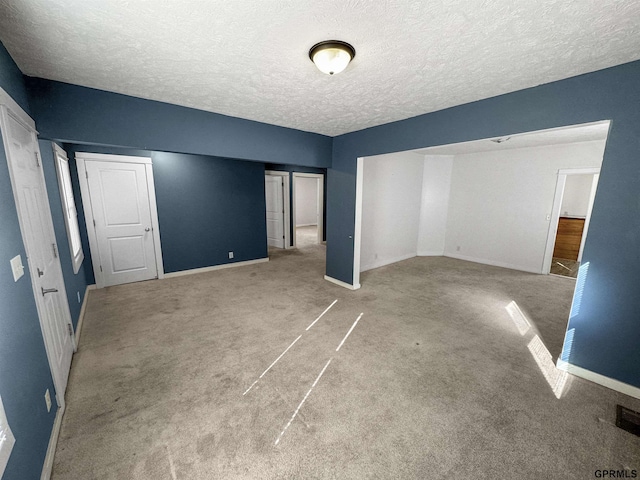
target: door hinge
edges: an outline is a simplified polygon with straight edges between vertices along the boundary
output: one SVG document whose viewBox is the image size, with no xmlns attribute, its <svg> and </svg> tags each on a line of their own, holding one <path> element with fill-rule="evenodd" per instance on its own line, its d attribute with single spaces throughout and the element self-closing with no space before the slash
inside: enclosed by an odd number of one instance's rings
<svg viewBox="0 0 640 480">
<path fill-rule="evenodd" d="M 72 338 L 73 335 L 73 331 L 72 326 L 69 322 L 68 324 L 67 323 L 68 327 L 69 334 Z"/>
<path fill-rule="evenodd" d="M 103 270 L 101 264 L 100 266 L 100 270 L 102 273 Z"/>
<path fill-rule="evenodd" d="M 96 227 L 96 223 L 94 218 L 93 223 L 94 227 Z"/>
<path fill-rule="evenodd" d="M 52 243 L 53 254 L 55 258 L 58 258 L 58 254 L 57 245 L 54 243 Z"/>
<path fill-rule="evenodd" d="M 89 172 L 85 171 L 85 176 L 88 180 L 88 173 Z"/>
<path fill-rule="evenodd" d="M 39 167 L 40 167 L 40 165 L 39 156 L 37 152 L 33 152 L 35 153 L 36 166 Z"/>
</svg>

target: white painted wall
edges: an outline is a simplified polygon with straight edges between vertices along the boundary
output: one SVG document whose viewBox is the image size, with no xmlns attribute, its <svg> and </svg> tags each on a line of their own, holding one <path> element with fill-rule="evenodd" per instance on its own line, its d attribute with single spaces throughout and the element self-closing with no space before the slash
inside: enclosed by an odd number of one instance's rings
<svg viewBox="0 0 640 480">
<path fill-rule="evenodd" d="M 593 175 L 567 175 L 562 203 L 560 211 L 562 216 L 583 217 L 587 216 L 590 195 L 593 179 Z"/>
<path fill-rule="evenodd" d="M 449 155 L 424 155 L 423 179 L 417 252 L 421 256 L 439 256 L 444 255 L 448 210 L 453 162 L 454 157 Z"/>
<path fill-rule="evenodd" d="M 558 168 L 597 167 L 601 165 L 605 141 L 599 141 L 478 153 L 454 156 L 444 255 L 457 258 L 532 272 L 541 273 L 549 223 L 545 217 L 551 213 Z"/>
<path fill-rule="evenodd" d="M 420 214 L 424 156 L 409 152 L 398 153 L 365 158 L 363 164 L 363 188 L 361 258 L 360 271 L 367 270 L 416 256 Z"/>
<path fill-rule="evenodd" d="M 317 225 L 318 221 L 317 217 L 318 209 L 318 180 L 315 178 L 295 177 L 295 204 L 296 226 Z"/>
</svg>

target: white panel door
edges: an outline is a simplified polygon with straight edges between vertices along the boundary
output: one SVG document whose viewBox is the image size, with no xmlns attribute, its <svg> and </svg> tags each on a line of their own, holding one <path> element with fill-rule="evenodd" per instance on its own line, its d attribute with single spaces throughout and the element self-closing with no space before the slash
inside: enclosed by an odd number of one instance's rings
<svg viewBox="0 0 640 480">
<path fill-rule="evenodd" d="M 280 248 L 284 248 L 284 227 L 283 176 L 265 175 L 266 212 L 267 232 L 267 237 L 268 245 Z"/>
<path fill-rule="evenodd" d="M 144 164 L 87 160 L 85 164 L 99 258 L 100 273 L 104 286 L 108 286 L 157 278 L 158 272 L 156 262 L 148 183 Z"/>
<path fill-rule="evenodd" d="M 35 131 L 21 122 L 7 109 L 3 107 L 2 114 L 3 135 L 21 229 L 27 255 L 28 264 L 48 358 L 60 405 L 62 407 L 74 346 L 73 330 L 57 248 L 43 172 L 39 160 L 39 152 Z"/>
</svg>

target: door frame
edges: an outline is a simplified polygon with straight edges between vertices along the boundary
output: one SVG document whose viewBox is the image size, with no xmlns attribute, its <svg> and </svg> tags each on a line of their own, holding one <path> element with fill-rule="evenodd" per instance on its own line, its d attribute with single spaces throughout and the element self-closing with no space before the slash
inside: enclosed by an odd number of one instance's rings
<svg viewBox="0 0 640 480">
<path fill-rule="evenodd" d="M 132 163 L 144 165 L 148 189 L 151 216 L 152 232 L 154 243 L 155 260 L 157 269 L 157 279 L 163 279 L 165 275 L 163 264 L 156 199 L 151 158 L 147 157 L 130 156 L 113 154 L 99 154 L 87 152 L 76 152 L 75 155 L 85 220 L 92 260 L 92 264 L 97 288 L 105 288 L 104 276 L 100 269 L 100 260 L 97 236 L 94 228 L 89 227 L 95 224 L 91 203 L 86 166 L 86 161 L 95 161 L 119 163 Z"/>
<path fill-rule="evenodd" d="M 593 175 L 592 183 L 587 211 L 581 241 L 578 258 L 579 263 L 581 260 L 593 208 L 600 171 L 600 167 L 587 167 L 585 168 L 577 168 L 559 169 L 557 175 L 557 180 L 552 209 L 550 217 L 550 222 L 542 269 L 542 274 L 549 274 L 551 267 L 554 248 L 557 234 L 558 224 L 560 216 L 567 176 L 572 175 Z"/>
<path fill-rule="evenodd" d="M 291 239 L 291 223 L 290 207 L 291 203 L 290 180 L 290 173 L 286 171 L 265 170 L 265 175 L 283 177 L 283 193 L 284 215 L 284 236 L 285 234 L 284 249 L 293 249 Z M 265 212 L 266 210 L 266 202 L 265 204 Z"/>
<path fill-rule="evenodd" d="M 322 244 L 325 243 L 323 238 L 324 228 L 324 224 L 323 220 L 324 216 L 324 174 L 293 172 L 292 189 L 292 214 L 293 236 L 293 247 L 296 247 L 296 239 L 297 235 L 296 226 L 296 198 L 295 194 L 296 188 L 296 178 L 317 178 L 317 195 L 318 215 L 317 236 L 318 244 Z"/>
<path fill-rule="evenodd" d="M 41 161 L 42 157 L 40 152 L 34 120 L 0 87 L 0 129 L 6 155 L 13 195 L 24 249 L 26 253 L 27 266 L 29 274 L 44 345 L 50 372 L 55 390 L 55 399 L 60 411 L 64 413 L 66 384 L 62 385 L 61 373 L 53 368 L 56 363 L 53 359 L 54 344 L 56 340 L 47 334 L 48 330 L 45 321 L 44 308 L 36 280 L 39 276 L 36 267 L 28 260 L 31 256 L 24 225 L 25 219 L 18 205 L 13 168 L 9 158 L 8 147 L 9 143 L 7 119 L 9 115 L 33 132 L 35 143 L 35 151 L 41 166 L 40 170 L 47 208 L 45 213 L 51 226 L 54 240 L 55 240 L 55 229 L 48 200 L 47 188 Z M 66 286 L 62 272 L 59 256 L 58 256 L 61 278 L 60 290 L 57 294 L 62 295 L 64 300 L 62 303 L 66 322 L 71 325 L 71 345 L 73 350 L 72 355 L 76 352 L 77 348 L 66 291 Z M 56 242 L 54 248 L 58 248 Z"/>
</svg>

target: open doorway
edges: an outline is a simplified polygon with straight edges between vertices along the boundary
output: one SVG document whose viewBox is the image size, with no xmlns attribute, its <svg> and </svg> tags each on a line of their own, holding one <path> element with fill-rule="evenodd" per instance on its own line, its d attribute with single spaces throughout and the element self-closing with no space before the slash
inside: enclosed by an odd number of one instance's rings
<svg viewBox="0 0 640 480">
<path fill-rule="evenodd" d="M 569 169 L 559 170 L 554 200 L 552 224 L 556 228 L 550 228 L 544 268 L 544 272 L 571 278 L 577 278 L 596 192 L 600 168 L 590 169 Z"/>
<path fill-rule="evenodd" d="M 293 172 L 292 193 L 293 200 L 292 204 L 293 246 L 300 248 L 323 243 L 324 175 L 320 174 L 305 173 Z"/>
<path fill-rule="evenodd" d="M 511 278 L 501 283 L 505 303 L 514 302 L 527 316 L 553 358 L 562 351 L 572 293 L 585 275 L 579 273 L 577 278 L 559 278 L 549 275 L 560 217 L 582 217 L 582 231 L 578 235 L 576 261 L 581 261 L 590 217 L 594 202 L 610 122 L 585 124 L 361 158 L 357 161 L 354 243 L 354 287 L 359 288 L 362 271 L 365 285 L 368 278 L 367 271 L 414 257 L 442 257 L 509 269 L 503 273 Z M 528 281 L 546 289 L 550 284 L 563 294 L 548 299 L 547 310 L 542 312 L 532 301 L 531 290 L 523 287 Z M 588 190 L 587 212 L 584 207 L 584 195 L 580 195 L 582 207 L 566 205 L 573 193 L 565 192 L 567 178 L 582 175 L 583 190 Z M 432 261 L 412 261 L 411 265 L 447 264 L 452 270 L 469 268 L 473 270 L 476 266 L 436 259 Z"/>
</svg>

